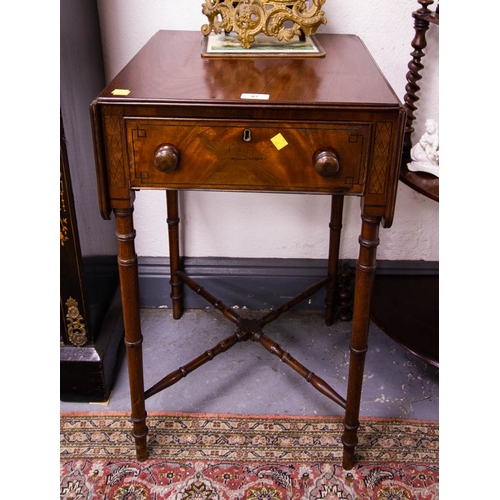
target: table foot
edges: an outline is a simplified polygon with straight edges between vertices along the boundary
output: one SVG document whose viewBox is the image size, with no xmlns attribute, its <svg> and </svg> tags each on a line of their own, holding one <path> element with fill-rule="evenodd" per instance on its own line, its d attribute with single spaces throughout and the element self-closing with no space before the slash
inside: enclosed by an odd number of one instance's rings
<svg viewBox="0 0 500 500">
<path fill-rule="evenodd" d="M 359 427 L 359 424 L 354 426 L 349 426 L 344 422 L 344 434 L 342 438 L 343 448 L 343 453 L 342 466 L 344 470 L 349 470 L 353 468 L 355 463 L 355 449 L 358 443 L 357 435 L 357 431 Z"/>
<path fill-rule="evenodd" d="M 142 462 L 148 459 L 147 444 L 147 434 L 148 430 L 147 427 L 145 433 L 137 434 L 133 430 L 132 434 L 134 438 L 135 442 L 135 446 L 136 454 L 137 461 Z"/>
</svg>

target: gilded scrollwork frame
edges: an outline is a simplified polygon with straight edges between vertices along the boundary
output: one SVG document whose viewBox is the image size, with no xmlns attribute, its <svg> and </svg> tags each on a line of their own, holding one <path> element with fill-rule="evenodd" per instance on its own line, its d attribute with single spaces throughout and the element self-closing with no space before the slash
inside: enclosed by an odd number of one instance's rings
<svg viewBox="0 0 500 500">
<path fill-rule="evenodd" d="M 235 32 L 237 33 L 239 41 L 244 48 L 251 48 L 256 36 L 260 33 L 282 40 L 289 41 L 296 36 L 302 39 L 315 33 L 319 26 L 327 23 L 322 7 L 326 0 L 243 0 L 236 1 L 231 0 L 206 0 L 202 5 L 202 12 L 208 19 L 208 23 L 201 27 L 202 33 L 207 36 L 213 32 L 217 34 Z"/>
</svg>

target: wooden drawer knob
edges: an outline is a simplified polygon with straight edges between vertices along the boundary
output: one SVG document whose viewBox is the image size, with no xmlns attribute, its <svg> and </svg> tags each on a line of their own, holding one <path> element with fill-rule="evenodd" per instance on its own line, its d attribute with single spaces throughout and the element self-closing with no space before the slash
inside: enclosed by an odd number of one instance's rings
<svg viewBox="0 0 500 500">
<path fill-rule="evenodd" d="M 154 156 L 154 164 L 157 169 L 162 172 L 170 172 L 174 170 L 178 167 L 180 160 L 180 153 L 179 149 L 171 144 L 162 144 L 155 149 Z"/>
<path fill-rule="evenodd" d="M 337 153 L 333 149 L 329 148 L 325 148 L 315 152 L 313 156 L 313 160 L 314 166 L 318 174 L 323 177 L 329 177 L 333 176 L 339 172 L 340 165 Z"/>
</svg>

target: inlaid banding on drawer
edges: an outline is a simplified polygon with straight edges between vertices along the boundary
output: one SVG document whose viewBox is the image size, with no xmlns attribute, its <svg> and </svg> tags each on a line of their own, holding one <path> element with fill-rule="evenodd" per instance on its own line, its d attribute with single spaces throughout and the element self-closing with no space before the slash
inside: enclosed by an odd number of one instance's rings
<svg viewBox="0 0 500 500">
<path fill-rule="evenodd" d="M 143 119 L 126 118 L 126 125 L 132 188 L 217 189 L 260 191 L 289 191 L 325 193 L 332 192 L 343 192 L 362 195 L 364 189 L 370 130 L 370 124 L 346 123 L 303 123 L 292 126 L 278 122 L 256 122 Z M 317 169 L 315 163 L 318 153 L 324 151 L 335 160 L 336 169 Z M 162 169 L 157 167 L 167 163 L 172 167 Z"/>
</svg>

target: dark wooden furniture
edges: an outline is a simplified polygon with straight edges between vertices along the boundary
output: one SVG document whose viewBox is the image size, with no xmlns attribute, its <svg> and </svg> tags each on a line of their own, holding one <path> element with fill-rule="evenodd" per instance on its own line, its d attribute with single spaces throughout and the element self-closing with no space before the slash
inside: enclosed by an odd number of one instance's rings
<svg viewBox="0 0 500 500">
<path fill-rule="evenodd" d="M 372 320 L 391 338 L 406 349 L 433 366 L 439 367 L 439 274 L 408 274 L 406 275 L 377 275 L 375 282 L 371 313 Z"/>
<path fill-rule="evenodd" d="M 364 363 L 370 317 L 370 301 L 375 273 L 379 226 L 389 227 L 393 219 L 405 120 L 404 109 L 359 38 L 352 35 L 319 35 L 318 40 L 327 53 L 325 58 L 204 59 L 200 57 L 202 38 L 199 33 L 159 31 L 91 104 L 101 214 L 106 219 L 115 213 L 119 266 L 130 382 L 133 428 L 138 460 L 147 458 L 147 433 L 145 399 L 164 389 L 241 340 L 255 340 L 299 373 L 318 390 L 345 409 L 344 455 L 343 466 L 349 470 L 354 464 Z M 178 189 L 282 192 L 330 195 L 332 199 L 328 268 L 323 279 L 296 297 L 255 321 L 241 317 L 182 272 L 179 250 Z M 188 286 L 197 292 L 235 324 L 236 333 L 144 391 L 137 263 L 133 217 L 134 191 L 140 189 L 166 189 L 173 315 L 176 320 L 182 316 L 182 286 Z M 333 295 L 337 270 L 344 195 L 361 197 L 361 221 L 360 248 L 356 274 L 348 391 L 345 399 L 324 381 L 293 358 L 263 333 L 263 327 L 310 294 L 326 287 L 326 323 L 333 323 Z M 242 93 L 251 93 L 261 98 L 243 99 Z"/>
<path fill-rule="evenodd" d="M 96 182 L 88 104 L 105 84 L 97 4 L 87 0 L 69 0 L 61 3 L 60 78 L 61 145 L 60 164 L 60 397 L 63 401 L 100 402 L 107 400 L 112 389 L 122 346 L 123 332 L 116 260 L 117 247 L 113 228 L 102 219 L 97 208 Z"/>
<path fill-rule="evenodd" d="M 418 83 L 422 78 L 421 72 L 424 68 L 422 61 L 427 44 L 426 33 L 431 25 L 439 25 L 439 3 L 434 11 L 428 8 L 433 4 L 435 0 L 417 0 L 421 7 L 413 13 L 415 34 L 411 44 L 413 49 L 408 67 L 406 91 L 404 99 L 404 104 L 407 115 L 407 121 L 405 130 L 403 152 L 403 159 L 400 177 L 402 182 L 422 194 L 435 201 L 439 201 L 439 178 L 424 172 L 413 172 L 407 169 L 407 163 L 411 161 L 410 154 L 412 146 L 412 134 L 414 130 L 413 124 L 417 107 L 417 101 L 421 98 L 417 95 L 420 90 Z"/>
<path fill-rule="evenodd" d="M 424 275 L 410 274 L 406 275 L 378 276 L 375 285 L 372 307 L 372 320 L 394 340 L 411 352 L 434 366 L 439 366 L 439 273 Z M 424 172 L 413 172 L 407 169 L 407 163 L 411 160 L 410 155 L 417 102 L 420 98 L 418 94 L 420 90 L 418 83 L 422 78 L 421 72 L 424 68 L 422 61 L 427 44 L 426 33 L 431 25 L 439 25 L 439 3 L 433 12 L 430 8 L 435 0 L 417 0 L 421 7 L 413 12 L 415 35 L 411 44 L 413 49 L 408 67 L 406 91 L 404 102 L 407 118 L 405 131 L 402 164 L 400 178 L 402 182 L 421 194 L 437 202 L 439 201 L 439 178 Z"/>
</svg>

